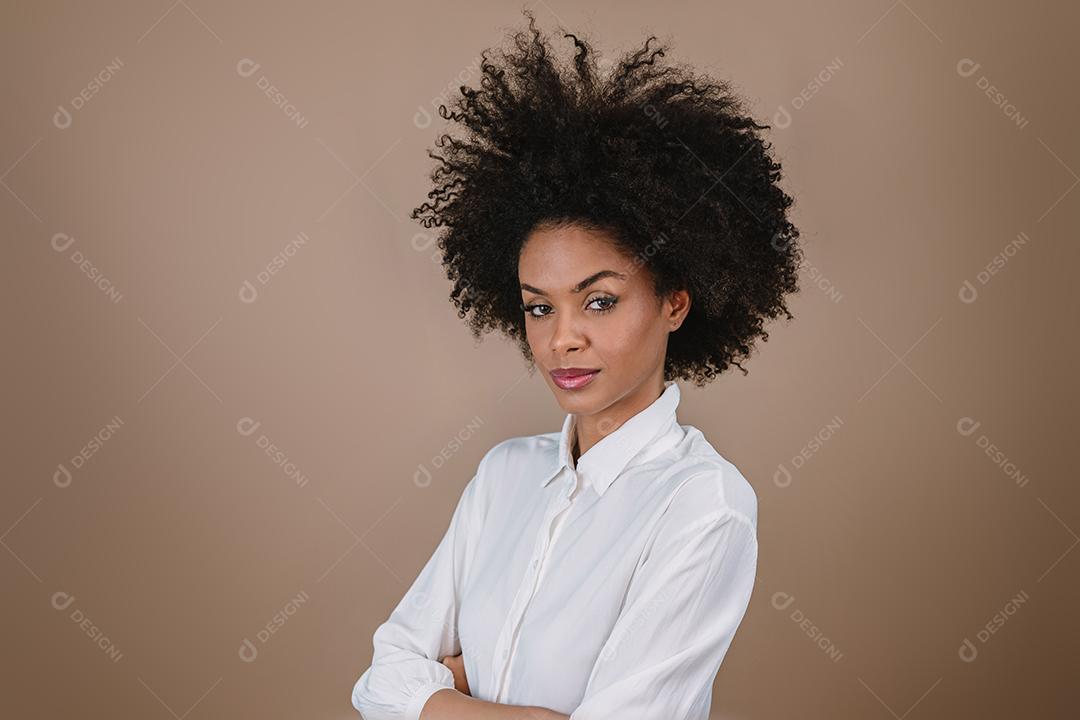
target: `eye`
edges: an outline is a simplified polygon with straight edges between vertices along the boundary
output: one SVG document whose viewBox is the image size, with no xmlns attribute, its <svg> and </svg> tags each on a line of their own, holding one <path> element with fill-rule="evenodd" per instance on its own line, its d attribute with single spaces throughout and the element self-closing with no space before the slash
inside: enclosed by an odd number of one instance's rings
<svg viewBox="0 0 1080 720">
<path fill-rule="evenodd" d="M 544 316 L 548 313 L 546 312 L 539 314 L 532 311 L 542 308 L 550 312 L 550 306 L 542 304 L 522 304 L 521 308 L 524 312 L 532 317 L 539 318 Z"/>
<path fill-rule="evenodd" d="M 594 311 L 598 313 L 603 313 L 608 312 L 613 309 L 618 300 L 616 297 L 610 296 L 601 296 L 590 301 L 589 305 L 591 306 L 595 303 L 601 303 L 601 307 L 594 308 Z"/>
<path fill-rule="evenodd" d="M 611 311 L 615 306 L 619 298 L 612 296 L 598 296 L 590 301 L 587 306 L 594 314 L 603 314 Z M 541 303 L 535 303 L 533 304 L 521 304 L 520 307 L 527 315 L 539 319 L 545 317 L 551 313 L 551 306 Z"/>
</svg>

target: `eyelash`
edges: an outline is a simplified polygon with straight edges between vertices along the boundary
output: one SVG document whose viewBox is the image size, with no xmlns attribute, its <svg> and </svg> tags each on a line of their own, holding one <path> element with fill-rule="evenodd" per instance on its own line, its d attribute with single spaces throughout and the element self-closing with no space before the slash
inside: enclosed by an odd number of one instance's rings
<svg viewBox="0 0 1080 720">
<path fill-rule="evenodd" d="M 591 312 L 598 315 L 604 314 L 613 310 L 619 299 L 613 296 L 601 296 L 592 299 L 589 304 L 604 300 L 608 303 L 606 307 L 595 309 Z M 537 303 L 533 304 L 522 304 L 521 309 L 525 312 L 527 316 L 538 320 L 548 316 L 551 313 L 546 313 L 542 315 L 536 315 L 532 313 L 532 310 L 539 307 L 551 307 L 542 303 Z"/>
</svg>

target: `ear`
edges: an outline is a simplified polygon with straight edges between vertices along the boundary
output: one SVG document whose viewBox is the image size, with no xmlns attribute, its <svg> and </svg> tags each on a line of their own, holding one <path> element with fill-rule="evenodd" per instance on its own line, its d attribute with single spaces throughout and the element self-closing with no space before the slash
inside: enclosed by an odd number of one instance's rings
<svg viewBox="0 0 1080 720">
<path fill-rule="evenodd" d="M 684 289 L 679 289 L 669 293 L 664 304 L 665 321 L 668 322 L 671 331 L 673 332 L 678 329 L 685 320 L 691 306 L 691 299 L 688 290 Z"/>
</svg>

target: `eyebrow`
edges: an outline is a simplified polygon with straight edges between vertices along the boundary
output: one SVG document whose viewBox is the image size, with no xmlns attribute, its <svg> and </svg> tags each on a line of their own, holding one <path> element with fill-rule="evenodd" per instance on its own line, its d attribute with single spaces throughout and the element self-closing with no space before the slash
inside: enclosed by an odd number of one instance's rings
<svg viewBox="0 0 1080 720">
<path fill-rule="evenodd" d="M 626 280 L 627 275 L 611 270 L 602 270 L 586 278 L 575 285 L 571 290 L 572 293 L 578 293 L 600 279 L 607 277 L 614 277 L 621 280 Z M 541 295 L 548 294 L 542 290 L 522 282 L 519 288 Z"/>
</svg>

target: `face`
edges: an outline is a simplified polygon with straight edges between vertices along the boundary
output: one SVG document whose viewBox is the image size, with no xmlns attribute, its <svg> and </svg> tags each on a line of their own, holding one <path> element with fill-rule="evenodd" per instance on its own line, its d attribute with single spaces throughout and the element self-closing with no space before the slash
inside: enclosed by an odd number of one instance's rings
<svg viewBox="0 0 1080 720">
<path fill-rule="evenodd" d="M 613 243 L 609 235 L 576 226 L 534 229 L 524 244 L 518 264 L 527 339 L 533 358 L 564 411 L 584 415 L 593 415 L 623 404 L 636 406 L 632 413 L 648 405 L 663 388 L 663 369 L 669 334 L 681 324 L 689 309 L 689 293 L 680 290 L 663 299 L 657 297 L 649 270 Z"/>
</svg>

